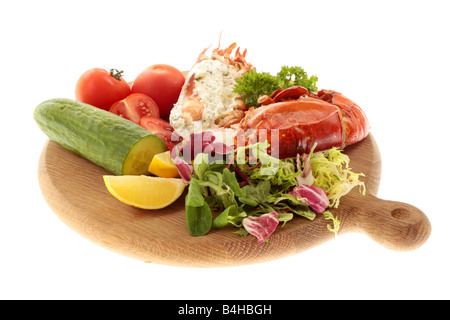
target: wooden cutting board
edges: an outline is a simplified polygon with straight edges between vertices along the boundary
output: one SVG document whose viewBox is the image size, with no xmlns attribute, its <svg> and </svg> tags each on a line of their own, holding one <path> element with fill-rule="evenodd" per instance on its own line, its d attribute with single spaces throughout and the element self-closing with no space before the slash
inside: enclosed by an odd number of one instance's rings
<svg viewBox="0 0 450 320">
<path fill-rule="evenodd" d="M 184 201 L 185 194 L 171 206 L 157 211 L 148 211 L 128 206 L 120 202 L 111 196 L 104 185 L 103 178 L 107 171 L 68 151 L 52 141 L 48 141 L 43 149 L 38 170 L 40 186 L 43 194 L 50 207 L 62 221 L 75 231 L 98 245 L 135 259 L 167 265 L 197 267 L 212 267 L 233 266 L 259 263 L 297 254 L 329 240 L 334 239 L 335 235 L 327 230 L 328 222 L 319 214 L 313 222 L 297 216 L 283 227 L 276 230 L 267 242 L 258 245 L 254 236 L 242 237 L 234 233 L 231 227 L 212 231 L 205 236 L 195 237 L 189 235 L 185 224 Z M 421 246 L 428 238 L 431 232 L 431 225 L 425 214 L 414 206 L 405 203 L 383 200 L 376 197 L 381 177 L 381 157 L 374 137 L 370 134 L 366 139 L 345 149 L 350 158 L 350 165 L 354 172 L 363 172 L 367 191 L 364 197 L 356 188 L 342 199 L 338 208 L 331 211 L 341 222 L 340 234 L 348 232 L 363 232 L 382 245 L 390 249 L 401 251 L 413 250 Z"/>
</svg>

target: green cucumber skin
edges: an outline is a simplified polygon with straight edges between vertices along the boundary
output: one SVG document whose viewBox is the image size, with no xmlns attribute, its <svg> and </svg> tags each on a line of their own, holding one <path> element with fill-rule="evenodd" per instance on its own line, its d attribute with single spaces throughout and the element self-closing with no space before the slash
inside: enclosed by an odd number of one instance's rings
<svg viewBox="0 0 450 320">
<path fill-rule="evenodd" d="M 123 175 L 122 171 L 125 160 L 128 154 L 135 144 L 141 139 L 150 135 L 161 141 L 162 147 L 165 151 L 164 143 L 161 139 L 142 127 L 128 120 L 104 110 L 70 99 L 61 98 L 59 99 L 50 99 L 38 105 L 34 112 L 34 118 L 41 130 L 52 140 L 69 150 L 90 161 L 116 175 Z"/>
</svg>

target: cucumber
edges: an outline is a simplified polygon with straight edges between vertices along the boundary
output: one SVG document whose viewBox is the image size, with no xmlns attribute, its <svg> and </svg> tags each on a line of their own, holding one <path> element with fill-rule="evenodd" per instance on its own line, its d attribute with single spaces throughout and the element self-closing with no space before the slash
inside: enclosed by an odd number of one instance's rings
<svg viewBox="0 0 450 320">
<path fill-rule="evenodd" d="M 153 156 L 166 150 L 164 143 L 159 137 L 133 122 L 109 112 L 81 102 L 69 99 L 50 99 L 37 106 L 34 112 L 34 118 L 41 130 L 52 140 L 69 150 L 105 169 L 115 175 L 135 175 L 148 174 L 148 169 Z"/>
</svg>

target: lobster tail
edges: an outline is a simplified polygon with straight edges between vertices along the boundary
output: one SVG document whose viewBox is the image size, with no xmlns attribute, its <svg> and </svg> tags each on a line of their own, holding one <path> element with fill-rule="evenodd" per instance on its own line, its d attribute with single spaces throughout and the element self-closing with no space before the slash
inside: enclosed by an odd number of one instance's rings
<svg viewBox="0 0 450 320">
<path fill-rule="evenodd" d="M 187 138 L 192 133 L 197 131 L 214 130 L 220 128 L 230 128 L 240 122 L 247 108 L 238 93 L 233 90 L 236 79 L 253 68 L 253 66 L 245 60 L 246 50 L 241 53 L 240 48 L 234 43 L 223 49 L 217 48 L 209 52 L 210 47 L 202 51 L 193 67 L 186 75 L 186 81 L 182 89 L 177 102 L 174 106 L 169 117 L 171 125 L 182 137 Z"/>
<path fill-rule="evenodd" d="M 368 134 L 370 129 L 368 120 L 362 109 L 354 102 L 338 92 L 330 90 L 322 90 L 318 92 L 318 98 L 331 104 L 335 105 L 340 108 L 343 116 L 343 121 L 344 143 L 342 147 L 355 143 L 364 139 Z"/>
</svg>

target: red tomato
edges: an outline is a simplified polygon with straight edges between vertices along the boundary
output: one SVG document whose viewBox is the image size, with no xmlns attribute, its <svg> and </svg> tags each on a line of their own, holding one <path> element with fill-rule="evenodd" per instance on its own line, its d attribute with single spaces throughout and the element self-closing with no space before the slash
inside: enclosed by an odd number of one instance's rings
<svg viewBox="0 0 450 320">
<path fill-rule="evenodd" d="M 178 134 L 174 130 L 170 123 L 162 119 L 151 116 L 145 116 L 141 119 L 140 124 L 141 126 L 161 138 L 164 142 L 167 150 L 172 150 L 173 147 L 180 142 L 180 138 Z"/>
<path fill-rule="evenodd" d="M 144 94 L 136 93 L 137 94 L 132 94 L 122 100 L 118 101 L 112 105 L 109 111 L 115 114 L 139 124 L 143 116 L 149 115 L 153 116 L 157 118 L 160 116 L 159 109 L 156 103 L 148 96 Z"/>
<path fill-rule="evenodd" d="M 173 106 L 177 101 L 185 81 L 185 78 L 182 72 L 171 66 L 163 64 L 158 64 L 149 67 L 139 74 L 133 83 L 131 90 L 134 93 L 143 93 L 148 95 L 156 102 L 159 107 L 161 117 L 168 117 Z"/>
<path fill-rule="evenodd" d="M 108 111 L 112 104 L 128 96 L 131 92 L 130 85 L 121 77 L 121 73 L 114 69 L 110 71 L 98 68 L 94 68 L 87 71 L 81 75 L 76 84 L 75 95 L 76 100 L 86 103 Z"/>
</svg>

